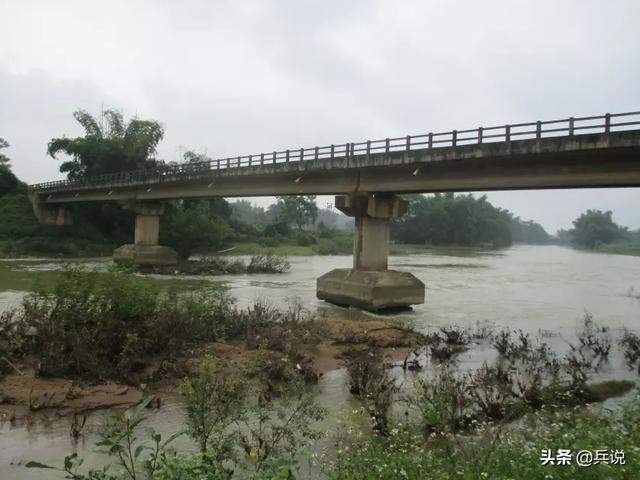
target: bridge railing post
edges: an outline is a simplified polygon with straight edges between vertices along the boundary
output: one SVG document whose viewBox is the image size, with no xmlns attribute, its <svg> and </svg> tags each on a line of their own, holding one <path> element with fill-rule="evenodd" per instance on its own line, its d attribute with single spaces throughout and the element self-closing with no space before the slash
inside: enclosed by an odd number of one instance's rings
<svg viewBox="0 0 640 480">
<path fill-rule="evenodd" d="M 333 144 L 331 144 L 330 149 L 330 158 L 333 159 L 334 159 L 335 149 L 335 145 Z"/>
<path fill-rule="evenodd" d="M 510 125 L 506 125 L 505 128 L 505 140 L 506 142 L 510 142 L 511 138 L 511 127 Z"/>
<path fill-rule="evenodd" d="M 264 165 L 264 153 L 261 153 L 260 156 L 260 164 L 261 166 Z"/>
<path fill-rule="evenodd" d="M 366 154 L 368 160 L 370 158 L 371 146 L 371 141 L 369 140 L 367 140 L 366 145 Z"/>
<path fill-rule="evenodd" d="M 454 148 L 457 144 L 457 130 L 453 130 L 452 133 L 452 146 L 454 146 Z"/>
<path fill-rule="evenodd" d="M 275 164 L 276 162 L 276 156 L 277 154 L 274 150 L 273 154 L 272 163 Z"/>
<path fill-rule="evenodd" d="M 319 154 L 319 148 L 317 145 L 315 148 L 315 160 L 318 160 Z"/>
<path fill-rule="evenodd" d="M 406 137 L 406 150 L 407 152 L 410 151 L 411 145 L 411 137 L 412 136 L 408 135 Z"/>
<path fill-rule="evenodd" d="M 290 151 L 288 148 L 286 151 L 286 163 L 289 163 L 290 159 Z"/>
<path fill-rule="evenodd" d="M 478 130 L 478 144 L 482 144 L 483 140 L 483 127 L 479 127 Z"/>
<path fill-rule="evenodd" d="M 574 117 L 570 117 L 569 120 L 569 125 L 568 129 L 569 133 L 569 136 L 573 136 L 574 134 L 574 127 L 575 121 Z"/>
<path fill-rule="evenodd" d="M 385 140 L 385 153 L 388 154 L 390 150 L 390 140 L 391 139 L 387 138 Z"/>
<path fill-rule="evenodd" d="M 536 123 L 536 139 L 541 139 L 542 131 L 542 122 L 538 120 Z"/>
<path fill-rule="evenodd" d="M 299 153 L 301 163 L 304 159 L 304 148 L 300 148 Z"/>
<path fill-rule="evenodd" d="M 433 148 L 433 133 L 430 132 L 428 135 L 428 147 L 429 149 Z"/>
<path fill-rule="evenodd" d="M 610 113 L 606 113 L 605 116 L 605 133 L 610 133 L 611 127 L 611 115 Z"/>
</svg>

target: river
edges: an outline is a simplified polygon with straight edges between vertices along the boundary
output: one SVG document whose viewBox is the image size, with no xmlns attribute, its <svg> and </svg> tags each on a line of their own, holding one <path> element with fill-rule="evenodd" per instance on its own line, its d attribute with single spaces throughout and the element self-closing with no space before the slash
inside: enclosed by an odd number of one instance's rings
<svg viewBox="0 0 640 480">
<path fill-rule="evenodd" d="M 558 351 L 566 347 L 566 341 L 571 339 L 585 312 L 590 312 L 599 323 L 610 327 L 614 335 L 625 327 L 637 330 L 640 326 L 640 300 L 627 295 L 630 289 L 640 290 L 640 257 L 585 252 L 557 246 L 516 246 L 501 251 L 435 250 L 419 254 L 390 257 L 390 268 L 411 272 L 426 284 L 426 302 L 410 312 L 397 314 L 410 321 L 417 330 L 426 331 L 435 327 L 454 324 L 464 327 L 473 327 L 479 322 L 488 322 L 498 327 L 519 328 L 534 334 L 543 333 Z M 24 421 L 0 424 L 0 478 L 7 480 L 30 478 L 53 478 L 48 474 L 25 470 L 22 465 L 29 460 L 59 464 L 64 456 L 74 449 L 90 463 L 99 463 L 99 458 L 92 450 L 95 437 L 89 433 L 75 448 L 69 434 L 69 419 L 43 416 Z M 344 318 L 358 318 L 370 314 L 329 305 L 314 298 L 316 277 L 332 269 L 350 267 L 351 256 L 290 257 L 291 271 L 285 274 L 236 275 L 209 277 L 209 281 L 224 282 L 241 306 L 262 298 L 279 306 L 296 299 L 308 308 Z M 45 283 L 53 280 L 60 263 L 52 260 L 0 260 L 0 310 L 15 306 L 37 278 Z M 320 401 L 330 409 L 330 415 L 323 428 L 330 430 L 354 408 L 344 384 L 344 372 L 338 370 L 322 377 L 318 386 Z M 181 428 L 182 411 L 178 400 L 168 399 L 160 410 L 150 411 L 147 423 L 163 433 L 173 433 Z M 487 351 L 476 349 L 463 354 L 462 363 L 474 367 L 487 358 Z M 619 358 L 613 358 L 607 377 L 635 378 L 625 371 Z M 185 437 L 177 442 L 178 447 L 193 448 Z M 181 277 L 175 281 L 192 281 L 190 277 Z M 92 417 L 88 423 L 95 424 L 98 420 Z M 96 261 L 88 264 L 100 266 Z"/>
</svg>

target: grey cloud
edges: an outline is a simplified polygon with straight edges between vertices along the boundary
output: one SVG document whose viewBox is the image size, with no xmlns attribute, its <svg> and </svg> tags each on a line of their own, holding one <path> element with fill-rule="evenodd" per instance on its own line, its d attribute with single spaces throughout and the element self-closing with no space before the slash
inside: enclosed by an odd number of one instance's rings
<svg viewBox="0 0 640 480">
<path fill-rule="evenodd" d="M 115 0 L 105 4 L 75 0 L 56 2 L 14 0 L 0 5 L 0 17 L 12 19 L 0 32 L 0 134 L 12 142 L 17 174 L 30 182 L 57 177 L 56 163 L 42 155 L 49 137 L 78 132 L 70 114 L 79 106 L 97 112 L 102 104 L 122 109 L 126 114 L 162 120 L 167 132 L 159 155 L 174 161 L 185 148 L 195 148 L 214 157 L 441 130 L 634 109 L 640 104 L 640 58 L 636 53 L 640 4 L 635 0 L 499 1 L 352 1 L 203 1 L 168 2 Z M 640 213 L 633 213 L 639 190 L 498 192 L 488 194 L 492 201 L 526 218 L 533 218 L 552 230 L 568 225 L 577 214 L 589 207 L 613 209 L 620 222 L 640 228 Z"/>
</svg>

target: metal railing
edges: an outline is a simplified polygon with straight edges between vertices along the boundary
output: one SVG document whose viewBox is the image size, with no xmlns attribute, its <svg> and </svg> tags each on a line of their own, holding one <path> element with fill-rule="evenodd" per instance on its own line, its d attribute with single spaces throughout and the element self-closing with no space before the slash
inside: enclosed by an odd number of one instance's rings
<svg viewBox="0 0 640 480">
<path fill-rule="evenodd" d="M 572 117 L 555 120 L 510 124 L 499 126 L 414 135 L 357 142 L 349 142 L 318 147 L 291 149 L 248 155 L 172 165 L 164 164 L 149 169 L 112 173 L 76 180 L 61 180 L 30 185 L 29 189 L 33 191 L 71 190 L 86 187 L 139 185 L 161 183 L 206 177 L 221 171 L 239 168 L 316 160 L 332 160 L 338 158 L 347 158 L 439 148 L 555 137 L 570 137 L 575 135 L 593 133 L 609 133 L 614 131 L 631 130 L 640 128 L 640 111 L 583 117 Z"/>
</svg>

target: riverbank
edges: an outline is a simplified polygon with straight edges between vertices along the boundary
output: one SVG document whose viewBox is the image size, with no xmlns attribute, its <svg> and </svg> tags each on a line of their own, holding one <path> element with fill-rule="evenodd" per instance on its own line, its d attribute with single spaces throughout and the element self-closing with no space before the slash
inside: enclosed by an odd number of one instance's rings
<svg viewBox="0 0 640 480">
<path fill-rule="evenodd" d="M 473 447 L 476 437 L 482 446 L 484 435 L 468 430 L 432 440 L 424 436 L 419 415 L 411 415 L 411 434 L 420 437 L 410 443 L 412 455 L 403 455 L 403 443 L 391 443 L 407 425 L 406 404 L 397 401 L 417 379 L 430 380 L 444 365 L 429 353 L 416 363 L 411 356 L 405 364 L 403 346 L 385 350 L 397 358 L 389 360 L 388 377 L 396 378 L 403 391 L 396 392 L 395 415 L 389 419 L 389 437 L 373 435 L 366 396 L 351 394 L 351 374 L 343 357 L 345 337 L 357 337 L 375 328 L 370 320 L 394 324 L 398 320 L 425 335 L 453 325 L 474 333 L 477 321 L 487 321 L 497 334 L 501 329 L 523 328 L 534 339 L 544 341 L 560 358 L 570 353 L 566 342 L 580 345 L 575 336 L 576 324 L 587 308 L 601 324 L 606 325 L 615 344 L 601 371 L 592 375 L 597 383 L 613 379 L 637 381 L 637 371 L 626 368 L 617 343 L 624 327 L 637 330 L 638 301 L 625 293 L 638 282 L 640 259 L 603 254 L 598 255 L 555 246 L 516 246 L 499 252 L 479 251 L 428 251 L 423 254 L 391 257 L 391 267 L 414 272 L 427 286 L 427 303 L 392 317 L 373 316 L 360 311 L 332 306 L 315 300 L 315 279 L 331 268 L 347 268 L 351 259 L 347 256 L 291 257 L 292 270 L 284 274 L 230 275 L 222 279 L 241 309 L 252 308 L 257 299 L 266 299 L 286 311 L 291 297 L 330 324 L 336 320 L 348 325 L 363 321 L 361 329 L 338 337 L 334 334 L 312 335 L 320 340 L 315 346 L 307 342 L 300 350 L 312 353 L 310 364 L 319 377 L 318 384 L 309 386 L 319 403 L 328 409 L 328 418 L 318 428 L 329 435 L 306 449 L 335 460 L 335 445 L 340 439 L 337 469 L 328 463 L 324 477 L 356 479 L 366 466 L 375 478 L 403 478 L 384 465 L 405 469 L 411 479 L 413 460 L 424 459 L 415 475 L 443 467 L 442 478 L 457 478 L 455 468 L 429 461 L 445 454 L 434 443 L 450 440 L 459 468 L 473 470 L 476 460 L 496 466 L 499 459 L 488 450 L 456 450 L 461 444 Z M 277 367 L 284 355 L 272 346 L 286 350 L 302 342 L 295 342 L 280 328 L 268 334 L 256 332 L 246 339 L 224 339 L 188 349 L 178 358 L 148 363 L 144 371 L 156 375 L 137 377 L 129 389 L 160 397 L 160 407 L 144 410 L 145 420 L 136 437 L 144 444 L 146 428 L 154 428 L 165 439 L 185 428 L 185 404 L 178 392 L 177 379 L 197 372 L 204 353 L 240 366 L 260 352 L 258 337 L 274 344 L 266 350 Z M 61 466 L 64 456 L 73 451 L 86 460 L 82 472 L 113 460 L 94 453 L 103 416 L 91 414 L 77 444 L 69 434 L 76 418 L 69 409 L 62 418 L 63 408 L 44 408 L 1 426 L 0 476 L 7 479 L 46 478 L 50 472 L 25 471 L 24 464 L 31 460 Z M 454 348 L 453 362 L 447 364 L 463 377 L 501 363 L 490 340 L 474 341 L 465 349 Z M 0 298 L 16 303 L 25 294 L 13 292 L 17 272 L 25 277 L 21 282 L 43 281 L 59 267 L 61 262 L 31 262 L 28 270 L 8 273 Z M 190 284 L 191 278 L 147 276 L 143 281 L 163 287 Z M 196 446 L 183 436 L 174 446 L 183 465 L 187 465 Z M 526 458 L 529 465 L 538 462 L 540 451 L 510 450 L 503 458 Z M 545 437 L 546 426 L 541 428 L 540 445 L 562 444 L 565 428 L 553 438 Z M 512 423 L 495 422 L 508 433 L 529 422 L 527 415 Z M 163 330 L 177 337 L 185 329 L 175 321 Z M 608 444 L 627 444 L 612 431 Z M 612 478 L 624 478 L 619 471 L 603 472 L 592 470 Z M 556 476 L 558 469 L 538 469 L 540 479 L 548 472 Z M 620 400 L 610 400 L 603 407 L 617 409 Z M 343 456 L 347 452 L 363 452 L 362 458 Z M 448 354 L 447 347 L 434 350 L 439 357 Z M 84 390 L 100 387 L 75 381 Z M 576 422 L 589 419 L 581 410 Z M 509 411 L 520 411 L 521 399 Z M 307 469 L 295 478 L 309 478 Z M 561 418 L 574 409 L 558 411 Z M 299 366 L 307 371 L 308 363 L 302 362 Z M 6 376 L 17 376 L 17 372 L 8 371 Z M 219 319 L 206 324 L 221 325 Z M 456 342 L 453 329 L 448 335 Z M 602 422 L 612 422 L 608 415 Z"/>
<path fill-rule="evenodd" d="M 208 354 L 226 361 L 239 376 L 252 360 L 258 346 L 253 338 L 228 342 L 210 342 L 193 349 L 181 356 L 170 360 L 160 357 L 146 359 L 144 372 L 136 378 L 136 384 L 90 382 L 60 377 L 43 377 L 38 374 L 38 357 L 26 358 L 10 364 L 7 374 L 0 381 L 0 420 L 17 420 L 38 413 L 66 416 L 86 413 L 94 410 L 110 408 L 129 408 L 139 403 L 145 395 L 152 394 L 161 400 L 165 393 L 176 397 L 180 392 L 180 383 L 184 377 L 197 375 L 200 370 L 202 358 Z M 326 321 L 327 337 L 316 345 L 311 346 L 297 362 L 308 381 L 315 381 L 320 377 L 334 370 L 344 367 L 345 351 L 374 347 L 393 362 L 402 362 L 419 343 L 421 335 L 393 320 L 373 320 L 361 321 L 332 319 Z M 263 347 L 261 353 L 274 358 L 284 353 L 285 345 L 274 344 Z M 277 336 L 283 332 L 272 332 Z"/>
<path fill-rule="evenodd" d="M 636 256 L 640 256 L 640 244 L 610 244 L 608 245 L 601 245 L 596 248 L 596 252 L 604 253 L 622 255 Z"/>
<path fill-rule="evenodd" d="M 223 253 L 227 255 L 244 255 L 267 254 L 293 256 L 330 255 L 352 255 L 352 244 L 350 243 L 344 247 L 340 248 L 329 248 L 323 249 L 316 246 L 282 245 L 271 247 L 261 245 L 257 243 L 240 243 L 231 247 Z M 411 244 L 389 243 L 389 255 L 418 255 L 427 252 L 461 252 L 459 253 L 484 251 L 489 252 L 502 250 L 497 248 L 487 247 L 486 248 L 475 246 L 474 247 L 453 245 L 441 246 Z"/>
</svg>

